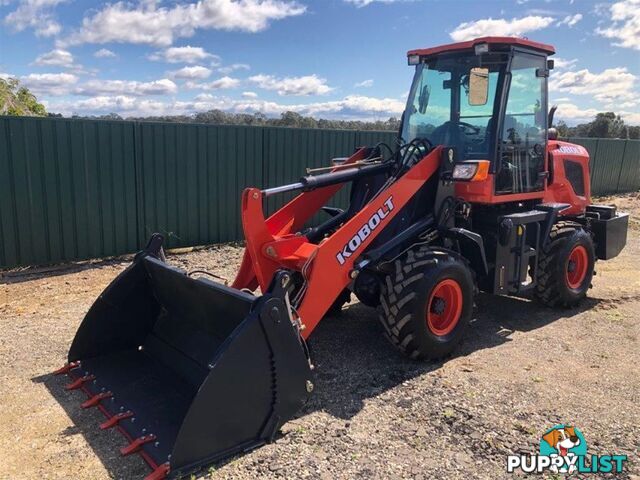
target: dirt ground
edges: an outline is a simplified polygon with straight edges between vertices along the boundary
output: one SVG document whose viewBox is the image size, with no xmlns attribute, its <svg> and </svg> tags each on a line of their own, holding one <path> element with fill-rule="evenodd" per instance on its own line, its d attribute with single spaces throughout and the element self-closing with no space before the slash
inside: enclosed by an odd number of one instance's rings
<svg viewBox="0 0 640 480">
<path fill-rule="evenodd" d="M 205 471 L 202 478 L 358 478 L 481 479 L 514 478 L 506 472 L 506 456 L 515 453 L 536 453 L 543 431 L 558 423 L 575 423 L 585 436 L 591 454 L 628 454 L 626 473 L 615 478 L 640 478 L 640 374 L 640 274 L 640 195 L 607 199 L 635 216 L 625 251 L 612 262 L 599 262 L 589 297 L 578 309 L 550 310 L 527 300 L 479 295 L 473 321 L 456 355 L 443 363 L 419 363 L 405 359 L 384 338 L 374 311 L 354 302 L 344 308 L 340 316 L 325 318 L 310 340 L 315 366 L 315 394 L 297 418 L 284 426 L 281 437 L 274 443 Z M 0 479 L 69 479 L 139 478 L 149 471 L 137 456 L 121 458 L 117 448 L 125 445 L 124 438 L 114 431 L 99 431 L 100 412 L 80 410 L 81 393 L 63 391 L 66 380 L 49 374 L 62 365 L 78 324 L 94 299 L 127 262 L 119 260 L 69 266 L 46 272 L 6 272 L 0 283 Z M 169 262 L 185 268 L 204 268 L 231 279 L 242 253 L 238 246 L 221 246 L 169 257 Z"/>
</svg>

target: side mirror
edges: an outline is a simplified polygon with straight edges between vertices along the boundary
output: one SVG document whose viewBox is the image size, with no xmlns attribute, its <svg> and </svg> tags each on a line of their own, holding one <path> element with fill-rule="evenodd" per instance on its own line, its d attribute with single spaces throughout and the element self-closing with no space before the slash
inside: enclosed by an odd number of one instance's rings
<svg viewBox="0 0 640 480">
<path fill-rule="evenodd" d="M 420 114 L 425 114 L 427 109 L 430 95 L 430 90 L 428 85 L 424 85 L 421 90 L 418 100 L 418 109 Z"/>
<path fill-rule="evenodd" d="M 472 106 L 481 106 L 486 104 L 488 99 L 489 79 L 489 71 L 487 68 L 475 67 L 470 70 L 469 79 L 469 84 L 468 103 Z"/>
</svg>

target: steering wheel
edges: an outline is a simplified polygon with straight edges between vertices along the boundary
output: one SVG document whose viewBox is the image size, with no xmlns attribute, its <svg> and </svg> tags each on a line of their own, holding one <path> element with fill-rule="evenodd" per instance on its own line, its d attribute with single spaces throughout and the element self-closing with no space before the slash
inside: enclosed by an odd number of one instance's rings
<svg viewBox="0 0 640 480">
<path fill-rule="evenodd" d="M 480 127 L 478 127 L 469 123 L 461 121 L 453 121 L 450 123 L 454 123 L 461 127 L 461 131 L 466 135 L 477 135 L 480 131 Z"/>
</svg>

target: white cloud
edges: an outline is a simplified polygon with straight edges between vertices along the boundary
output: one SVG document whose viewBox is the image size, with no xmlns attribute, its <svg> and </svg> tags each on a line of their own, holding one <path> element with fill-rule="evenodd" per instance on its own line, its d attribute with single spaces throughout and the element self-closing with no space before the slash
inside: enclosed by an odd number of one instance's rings
<svg viewBox="0 0 640 480">
<path fill-rule="evenodd" d="M 296 109 L 301 113 L 309 115 L 328 114 L 336 114 L 356 118 L 360 115 L 375 115 L 388 116 L 401 114 L 405 107 L 405 103 L 396 99 L 386 98 L 379 98 L 356 95 L 350 95 L 345 97 L 341 100 L 325 102 L 319 102 L 300 106 Z"/>
<path fill-rule="evenodd" d="M 69 93 L 73 85 L 78 82 L 78 77 L 76 75 L 68 73 L 49 73 L 37 74 L 33 73 L 20 78 L 21 82 L 36 94 L 49 95 L 53 96 L 60 95 L 64 95 Z"/>
<path fill-rule="evenodd" d="M 56 21 L 52 19 L 42 19 L 35 28 L 36 36 L 45 37 L 49 37 L 54 36 L 60 33 L 63 27 Z"/>
<path fill-rule="evenodd" d="M 572 103 L 560 103 L 555 118 L 567 121 L 572 124 L 589 122 L 593 120 L 597 114 L 603 111 L 602 109 L 588 108 L 582 108 Z M 616 110 L 616 113 L 622 117 L 627 125 L 640 125 L 640 112 L 634 111 Z"/>
<path fill-rule="evenodd" d="M 254 92 L 250 91 L 244 91 L 246 92 L 242 92 L 242 97 L 245 98 L 249 98 L 253 99 L 258 98 L 258 94 Z"/>
<path fill-rule="evenodd" d="M 587 122 L 592 120 L 600 110 L 592 108 L 582 108 L 572 103 L 560 103 L 554 117 L 556 120 L 568 120 L 572 123 L 581 122 Z"/>
<path fill-rule="evenodd" d="M 573 69 L 578 60 L 576 59 L 572 59 L 568 60 L 560 57 L 553 57 L 554 63 L 554 68 L 557 69 Z"/>
<path fill-rule="evenodd" d="M 44 66 L 51 66 L 64 68 L 77 74 L 95 74 L 96 70 L 92 69 L 86 70 L 82 65 L 74 63 L 74 56 L 68 51 L 61 49 L 56 49 L 38 56 L 31 65 Z"/>
<path fill-rule="evenodd" d="M 61 26 L 53 16 L 52 9 L 59 4 L 69 1 L 70 0 L 22 0 L 16 9 L 8 14 L 3 21 L 10 29 L 16 32 L 22 31 L 28 28 L 33 28 L 37 36 L 46 37 L 57 35 L 61 30 Z"/>
<path fill-rule="evenodd" d="M 353 4 L 357 7 L 359 8 L 367 6 L 373 3 L 385 3 L 387 4 L 400 2 L 407 1 L 412 1 L 410 0 L 344 0 L 345 2 Z"/>
<path fill-rule="evenodd" d="M 177 91 L 177 85 L 172 81 L 167 78 L 149 82 L 117 80 L 90 80 L 84 83 L 75 89 L 74 93 L 85 96 L 111 96 L 115 95 L 132 96 L 157 95 L 164 95 L 175 94 Z"/>
<path fill-rule="evenodd" d="M 628 125 L 640 126 L 640 112 L 636 111 L 632 112 L 626 111 L 620 111 L 619 113 Z"/>
<path fill-rule="evenodd" d="M 460 24 L 448 35 L 456 42 L 468 40 L 484 36 L 521 36 L 525 33 L 542 29 L 550 25 L 555 20 L 551 17 L 547 16 L 536 16 L 532 15 L 521 18 L 514 18 L 510 20 L 504 19 L 483 19 L 471 22 L 465 22 Z"/>
<path fill-rule="evenodd" d="M 211 75 L 212 71 L 206 67 L 200 66 L 187 66 L 175 71 L 170 72 L 170 76 L 174 78 L 180 79 L 195 80 L 200 80 L 208 78 Z"/>
<path fill-rule="evenodd" d="M 132 115 L 140 114 L 147 115 L 162 115 L 165 111 L 165 103 L 153 100 L 136 98 L 124 95 L 118 95 L 116 96 L 98 96 L 66 104 L 66 106 L 62 108 L 70 110 L 72 112 L 80 112 L 97 113 L 114 112 Z M 61 108 L 61 106 L 56 107 Z"/>
<path fill-rule="evenodd" d="M 610 103 L 614 101 L 632 101 L 639 97 L 638 93 L 634 91 L 638 77 L 628 71 L 626 67 L 619 67 L 606 69 L 599 73 L 593 73 L 586 69 L 575 71 L 566 71 L 552 76 L 549 85 L 549 89 L 554 92 L 561 92 L 578 95 L 588 95 L 599 101 L 606 103 Z"/>
<path fill-rule="evenodd" d="M 562 20 L 558 21 L 556 25 L 557 26 L 568 25 L 566 26 L 572 27 L 580 21 L 582 20 L 583 16 L 582 14 L 578 13 L 574 15 L 569 15 L 565 16 Z"/>
<path fill-rule="evenodd" d="M 334 89 L 326 84 L 326 79 L 321 78 L 314 74 L 300 77 L 288 77 L 280 78 L 270 75 L 261 74 L 250 77 L 249 81 L 255 84 L 259 87 L 266 90 L 276 91 L 279 95 L 284 96 L 293 95 L 297 96 L 316 95 L 322 95 L 330 92 Z"/>
<path fill-rule="evenodd" d="M 193 47 L 188 45 L 181 47 L 172 47 L 159 51 L 155 52 L 149 56 L 149 59 L 156 61 L 164 61 L 168 63 L 182 63 L 191 64 L 201 62 L 210 59 L 215 62 L 219 61 L 219 57 L 206 51 L 201 47 Z"/>
<path fill-rule="evenodd" d="M 223 74 L 228 74 L 233 72 L 237 70 L 249 70 L 250 68 L 251 67 L 247 64 L 241 63 L 236 63 L 218 68 L 218 71 Z"/>
<path fill-rule="evenodd" d="M 613 45 L 623 47 L 640 50 L 640 0 L 624 0 L 612 4 L 609 8 L 610 19 L 612 23 L 607 28 L 597 28 L 596 31 L 599 35 L 615 40 Z"/>
<path fill-rule="evenodd" d="M 114 58 L 118 56 L 111 50 L 105 48 L 101 48 L 92 55 L 97 58 Z"/>
<path fill-rule="evenodd" d="M 553 104 L 566 103 L 571 102 L 570 98 L 566 97 L 554 98 L 556 97 L 551 96 L 550 99 L 549 103 L 550 105 Z"/>
<path fill-rule="evenodd" d="M 68 51 L 60 49 L 55 49 L 37 57 L 33 63 L 39 66 L 53 66 L 66 67 L 68 68 L 74 66 L 74 58 L 72 54 Z"/>
<path fill-rule="evenodd" d="M 164 102 L 127 95 L 112 95 L 98 96 L 78 101 L 67 100 L 49 105 L 49 110 L 65 114 L 78 113 L 82 114 L 119 113 L 125 116 L 136 116 L 188 114 L 214 109 L 240 113 L 252 113 L 261 112 L 267 115 L 274 116 L 288 110 L 297 112 L 301 114 L 327 118 L 360 119 L 364 120 L 399 115 L 404 107 L 404 103 L 394 99 L 383 99 L 361 96 L 347 96 L 340 100 L 302 104 L 284 104 L 252 98 L 236 99 L 204 93 L 197 95 L 192 101 L 172 101 Z"/>
<path fill-rule="evenodd" d="M 239 79 L 232 78 L 232 77 L 225 76 L 216 80 L 206 83 L 187 82 L 185 85 L 188 88 L 192 89 L 209 90 L 213 90 L 230 89 L 238 87 L 241 83 Z"/>
<path fill-rule="evenodd" d="M 198 29 L 256 32 L 266 29 L 272 21 L 303 14 L 307 8 L 293 0 L 201 0 L 175 4 L 169 7 L 159 7 L 157 0 L 148 0 L 135 5 L 121 1 L 106 5 L 91 16 L 84 18 L 80 28 L 63 41 L 63 44 L 72 45 L 87 43 L 104 43 L 113 42 L 170 46 L 176 38 L 192 36 Z"/>
<path fill-rule="evenodd" d="M 356 83 L 354 86 L 356 88 L 368 88 L 373 86 L 374 82 L 374 80 L 370 79 L 368 79 L 361 82 Z"/>
</svg>

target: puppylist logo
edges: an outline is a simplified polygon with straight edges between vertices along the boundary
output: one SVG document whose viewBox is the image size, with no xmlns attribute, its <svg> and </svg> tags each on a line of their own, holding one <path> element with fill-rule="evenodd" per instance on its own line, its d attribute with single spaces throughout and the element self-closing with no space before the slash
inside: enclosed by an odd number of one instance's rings
<svg viewBox="0 0 640 480">
<path fill-rule="evenodd" d="M 517 470 L 527 473 L 542 473 L 548 471 L 554 473 L 573 473 L 577 472 L 585 474 L 592 473 L 621 473 L 627 460 L 627 455 L 587 455 L 587 443 L 579 429 L 574 426 L 563 424 L 555 426 L 544 433 L 541 438 L 539 448 L 539 455 L 511 455 L 507 457 L 507 470 L 510 474 Z"/>
</svg>

